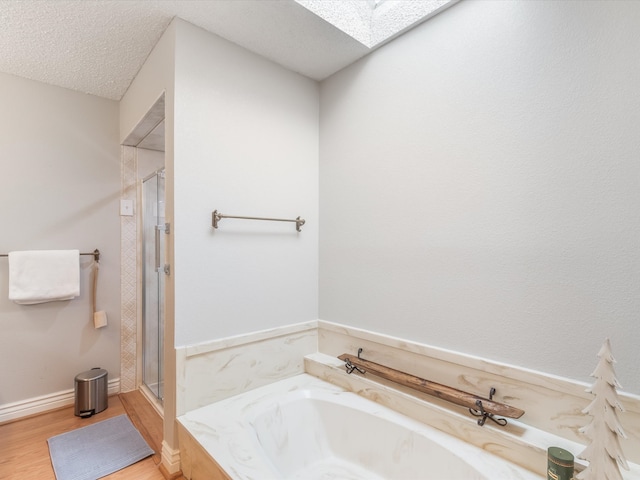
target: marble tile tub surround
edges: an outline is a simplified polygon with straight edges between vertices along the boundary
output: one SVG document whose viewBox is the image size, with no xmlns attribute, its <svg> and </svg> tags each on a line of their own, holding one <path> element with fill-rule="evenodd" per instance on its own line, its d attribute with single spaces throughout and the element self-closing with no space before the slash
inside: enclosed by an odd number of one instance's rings
<svg viewBox="0 0 640 480">
<path fill-rule="evenodd" d="M 546 464 L 546 448 L 552 445 L 561 446 L 577 455 L 586 441 L 577 430 L 591 419 L 580 412 L 593 398 L 583 390 L 589 385 L 558 377 L 494 362 L 401 339 L 325 321 L 311 321 L 237 336 L 177 349 L 178 416 L 195 409 L 303 372 L 309 373 L 386 405 L 444 431 L 455 435 L 538 473 Z M 519 421 L 511 420 L 506 428 L 494 426 L 489 420 L 484 427 L 479 427 L 465 409 L 431 397 L 404 392 L 395 385 L 389 386 L 346 374 L 341 362 L 335 357 L 346 352 L 355 354 L 361 346 L 364 358 L 485 397 L 492 386 L 497 389 L 496 400 L 524 409 L 526 413 Z M 619 417 L 629 438 L 620 441 L 627 460 L 634 463 L 632 472 L 623 471 L 624 479 L 640 479 L 640 398 L 619 391 L 619 398 L 627 411 Z"/>
<path fill-rule="evenodd" d="M 580 452 L 584 447 L 581 443 L 574 442 L 511 419 L 506 427 L 497 427 L 489 420 L 484 427 L 478 427 L 476 418 L 470 415 L 466 409 L 428 395 L 379 379 L 373 380 L 365 376 L 345 374 L 344 363 L 335 357 L 319 353 L 308 355 L 305 359 L 305 371 L 310 374 L 367 398 L 416 420 L 456 437 L 546 478 L 547 454 L 548 446 L 558 446 L 570 452 Z M 624 480 L 640 480 L 640 465 L 630 463 L 631 472 L 624 472 Z M 582 470 L 586 464 L 577 458 L 576 463 L 576 471 Z"/>
<path fill-rule="evenodd" d="M 533 479 L 542 477 L 423 424 L 354 394 L 340 387 L 307 374 L 301 374 L 189 412 L 178 418 L 181 442 L 188 444 L 191 436 L 216 462 L 209 460 L 209 467 L 203 468 L 206 457 L 185 453 L 185 459 L 198 459 L 198 465 L 186 464 L 183 470 L 189 479 L 194 466 L 204 478 L 225 478 L 217 468 L 236 479 L 319 478 L 369 479 L 374 478 L 416 478 L 424 476 L 454 479 L 470 478 Z"/>
<path fill-rule="evenodd" d="M 176 404 L 178 416 L 198 408 L 267 384 L 299 374 L 304 372 L 304 356 L 317 351 L 317 321 L 310 321 L 226 338 L 200 344 L 176 348 L 177 390 Z"/>
<path fill-rule="evenodd" d="M 529 433 L 526 427 L 532 427 L 534 432 L 551 435 L 550 441 L 556 438 L 577 455 L 587 440 L 577 431 L 592 419 L 581 412 L 594 397 L 585 391 L 588 384 L 470 356 L 356 328 L 324 321 L 318 321 L 318 352 L 334 358 L 343 353 L 356 353 L 359 348 L 363 348 L 363 358 L 446 385 L 486 397 L 491 387 L 496 387 L 495 400 L 523 409 L 526 413 L 517 421 L 509 420 L 511 425 L 520 425 L 512 431 L 526 440 Z M 628 461 L 640 465 L 640 397 L 619 391 L 619 399 L 626 411 L 618 416 L 628 438 L 621 440 L 621 446 Z M 430 402 L 448 410 L 456 410 L 465 414 L 462 408 L 428 397 Z M 307 365 L 307 371 L 328 379 L 325 369 L 313 371 Z M 332 375 L 334 382 L 344 382 L 343 376 Z M 361 385 L 353 388 L 364 393 L 369 386 Z M 597 360 L 594 353 L 594 365 L 585 368 L 594 368 Z M 488 421 L 484 428 L 494 428 Z"/>
</svg>

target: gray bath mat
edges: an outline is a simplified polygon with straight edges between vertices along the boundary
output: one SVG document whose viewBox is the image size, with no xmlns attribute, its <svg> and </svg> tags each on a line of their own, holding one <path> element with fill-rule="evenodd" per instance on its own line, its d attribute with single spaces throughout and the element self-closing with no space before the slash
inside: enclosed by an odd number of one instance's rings
<svg viewBox="0 0 640 480">
<path fill-rule="evenodd" d="M 48 439 L 50 455 L 57 480 L 95 480 L 117 471 L 155 453 L 148 445 L 126 415 L 121 415 L 89 426 L 77 429 Z"/>
</svg>

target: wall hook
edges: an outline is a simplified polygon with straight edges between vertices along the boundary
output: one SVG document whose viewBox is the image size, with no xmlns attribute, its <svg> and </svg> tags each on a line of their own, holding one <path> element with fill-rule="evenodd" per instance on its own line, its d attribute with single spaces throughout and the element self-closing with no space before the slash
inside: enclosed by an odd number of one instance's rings
<svg viewBox="0 0 640 480">
<path fill-rule="evenodd" d="M 362 369 L 352 363 L 348 357 L 345 360 L 345 365 L 346 371 L 349 375 L 350 374 L 355 370 L 364 375 L 366 372 Z M 363 350 L 362 348 L 358 348 L 357 355 L 358 359 L 362 359 L 361 358 L 360 356 Z"/>
<path fill-rule="evenodd" d="M 346 359 L 345 362 L 346 373 L 350 374 L 355 370 L 364 375 L 366 372 L 362 369 L 358 367 L 355 365 L 353 365 L 349 359 Z"/>
<path fill-rule="evenodd" d="M 503 426 L 507 425 L 507 420 L 503 418 L 498 418 L 494 417 L 494 414 L 486 412 L 483 407 L 482 400 L 478 399 L 475 403 L 478 409 L 473 409 L 469 408 L 469 411 L 472 415 L 482 417 L 477 420 L 478 426 L 483 426 L 488 418 L 493 421 L 498 425 Z M 491 387 L 489 395 L 489 400 L 492 400 L 496 390 L 494 387 Z"/>
</svg>

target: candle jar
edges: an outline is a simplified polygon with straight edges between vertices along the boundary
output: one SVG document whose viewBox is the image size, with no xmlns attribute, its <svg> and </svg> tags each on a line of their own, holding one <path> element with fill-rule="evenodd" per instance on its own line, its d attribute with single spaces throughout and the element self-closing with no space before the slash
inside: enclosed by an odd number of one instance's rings
<svg viewBox="0 0 640 480">
<path fill-rule="evenodd" d="M 574 468 L 574 456 L 570 452 L 558 447 L 548 447 L 548 459 L 547 480 L 573 480 Z"/>
</svg>

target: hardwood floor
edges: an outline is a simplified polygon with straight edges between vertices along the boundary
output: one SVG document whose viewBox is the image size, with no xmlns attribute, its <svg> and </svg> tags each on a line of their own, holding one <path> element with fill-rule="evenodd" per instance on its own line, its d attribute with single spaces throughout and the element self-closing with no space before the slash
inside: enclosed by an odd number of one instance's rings
<svg viewBox="0 0 640 480">
<path fill-rule="evenodd" d="M 133 479 L 138 480 L 166 480 L 159 470 L 162 435 L 162 419 L 139 391 L 108 397 L 108 409 L 89 418 L 75 417 L 73 406 L 0 425 L 0 480 L 56 480 L 49 456 L 47 438 L 126 413 L 149 445 L 154 450 L 155 454 L 139 462 L 103 478 L 111 480 Z M 185 480 L 180 475 L 177 480 Z"/>
</svg>

